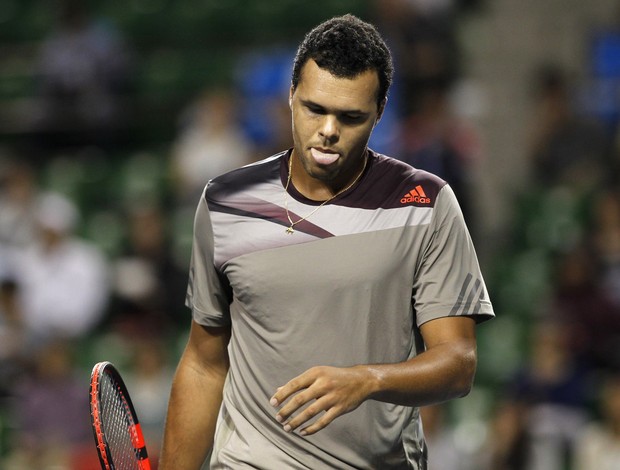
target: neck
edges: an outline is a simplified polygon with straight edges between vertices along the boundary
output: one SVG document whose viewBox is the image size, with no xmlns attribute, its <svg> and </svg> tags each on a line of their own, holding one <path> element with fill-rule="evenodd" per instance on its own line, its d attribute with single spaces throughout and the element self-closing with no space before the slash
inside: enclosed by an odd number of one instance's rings
<svg viewBox="0 0 620 470">
<path fill-rule="evenodd" d="M 300 194 L 307 198 L 316 201 L 325 201 L 334 198 L 354 186 L 361 177 L 366 167 L 368 158 L 367 151 L 364 151 L 364 157 L 358 161 L 354 169 L 347 171 L 344 178 L 340 175 L 333 179 L 328 180 L 324 180 L 311 176 L 305 169 L 293 150 L 289 162 L 289 174 L 290 182 Z"/>
</svg>

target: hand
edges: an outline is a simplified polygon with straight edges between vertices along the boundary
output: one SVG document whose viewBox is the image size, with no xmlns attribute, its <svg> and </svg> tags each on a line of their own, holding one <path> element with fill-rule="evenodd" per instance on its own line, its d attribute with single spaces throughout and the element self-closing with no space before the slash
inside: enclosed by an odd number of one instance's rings
<svg viewBox="0 0 620 470">
<path fill-rule="evenodd" d="M 283 386 L 279 387 L 271 399 L 270 404 L 275 407 L 284 404 L 276 416 L 276 420 L 283 424 L 285 431 L 289 432 L 299 427 L 321 413 L 325 413 L 313 423 L 300 431 L 300 435 L 311 435 L 324 428 L 336 418 L 357 408 L 370 395 L 371 383 L 370 373 L 362 366 L 343 368 L 321 366 L 310 369 L 293 379 Z M 306 408 L 294 415 L 299 410 L 308 404 Z"/>
</svg>

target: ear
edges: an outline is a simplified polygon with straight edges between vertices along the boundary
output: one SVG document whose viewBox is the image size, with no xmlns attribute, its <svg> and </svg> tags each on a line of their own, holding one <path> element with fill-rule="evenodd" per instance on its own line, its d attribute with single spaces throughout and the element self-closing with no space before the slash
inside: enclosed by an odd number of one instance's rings
<svg viewBox="0 0 620 470">
<path fill-rule="evenodd" d="M 378 108 L 376 120 L 374 125 L 376 126 L 380 120 L 386 107 L 388 98 L 387 97 L 382 100 L 383 101 L 379 104 Z"/>
<path fill-rule="evenodd" d="M 289 91 L 289 97 L 288 99 L 289 107 L 292 108 L 292 102 L 294 90 L 293 86 L 292 85 Z"/>
</svg>

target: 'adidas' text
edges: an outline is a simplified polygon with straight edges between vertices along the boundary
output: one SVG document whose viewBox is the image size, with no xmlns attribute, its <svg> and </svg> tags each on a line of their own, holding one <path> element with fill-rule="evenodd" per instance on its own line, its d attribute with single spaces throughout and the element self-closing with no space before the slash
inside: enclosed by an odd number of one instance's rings
<svg viewBox="0 0 620 470">
<path fill-rule="evenodd" d="M 415 202 L 415 203 L 426 204 L 431 204 L 431 198 L 427 197 L 422 187 L 419 185 L 410 191 L 405 195 L 401 198 L 400 202 L 403 204 Z"/>
</svg>

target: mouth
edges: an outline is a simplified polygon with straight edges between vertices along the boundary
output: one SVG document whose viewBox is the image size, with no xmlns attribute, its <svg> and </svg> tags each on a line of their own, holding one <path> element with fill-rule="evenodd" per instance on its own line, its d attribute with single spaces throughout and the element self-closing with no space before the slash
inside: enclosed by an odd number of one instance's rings
<svg viewBox="0 0 620 470">
<path fill-rule="evenodd" d="M 315 147 L 310 148 L 310 152 L 315 162 L 321 165 L 328 165 L 332 164 L 338 160 L 340 154 L 331 150 Z"/>
</svg>

